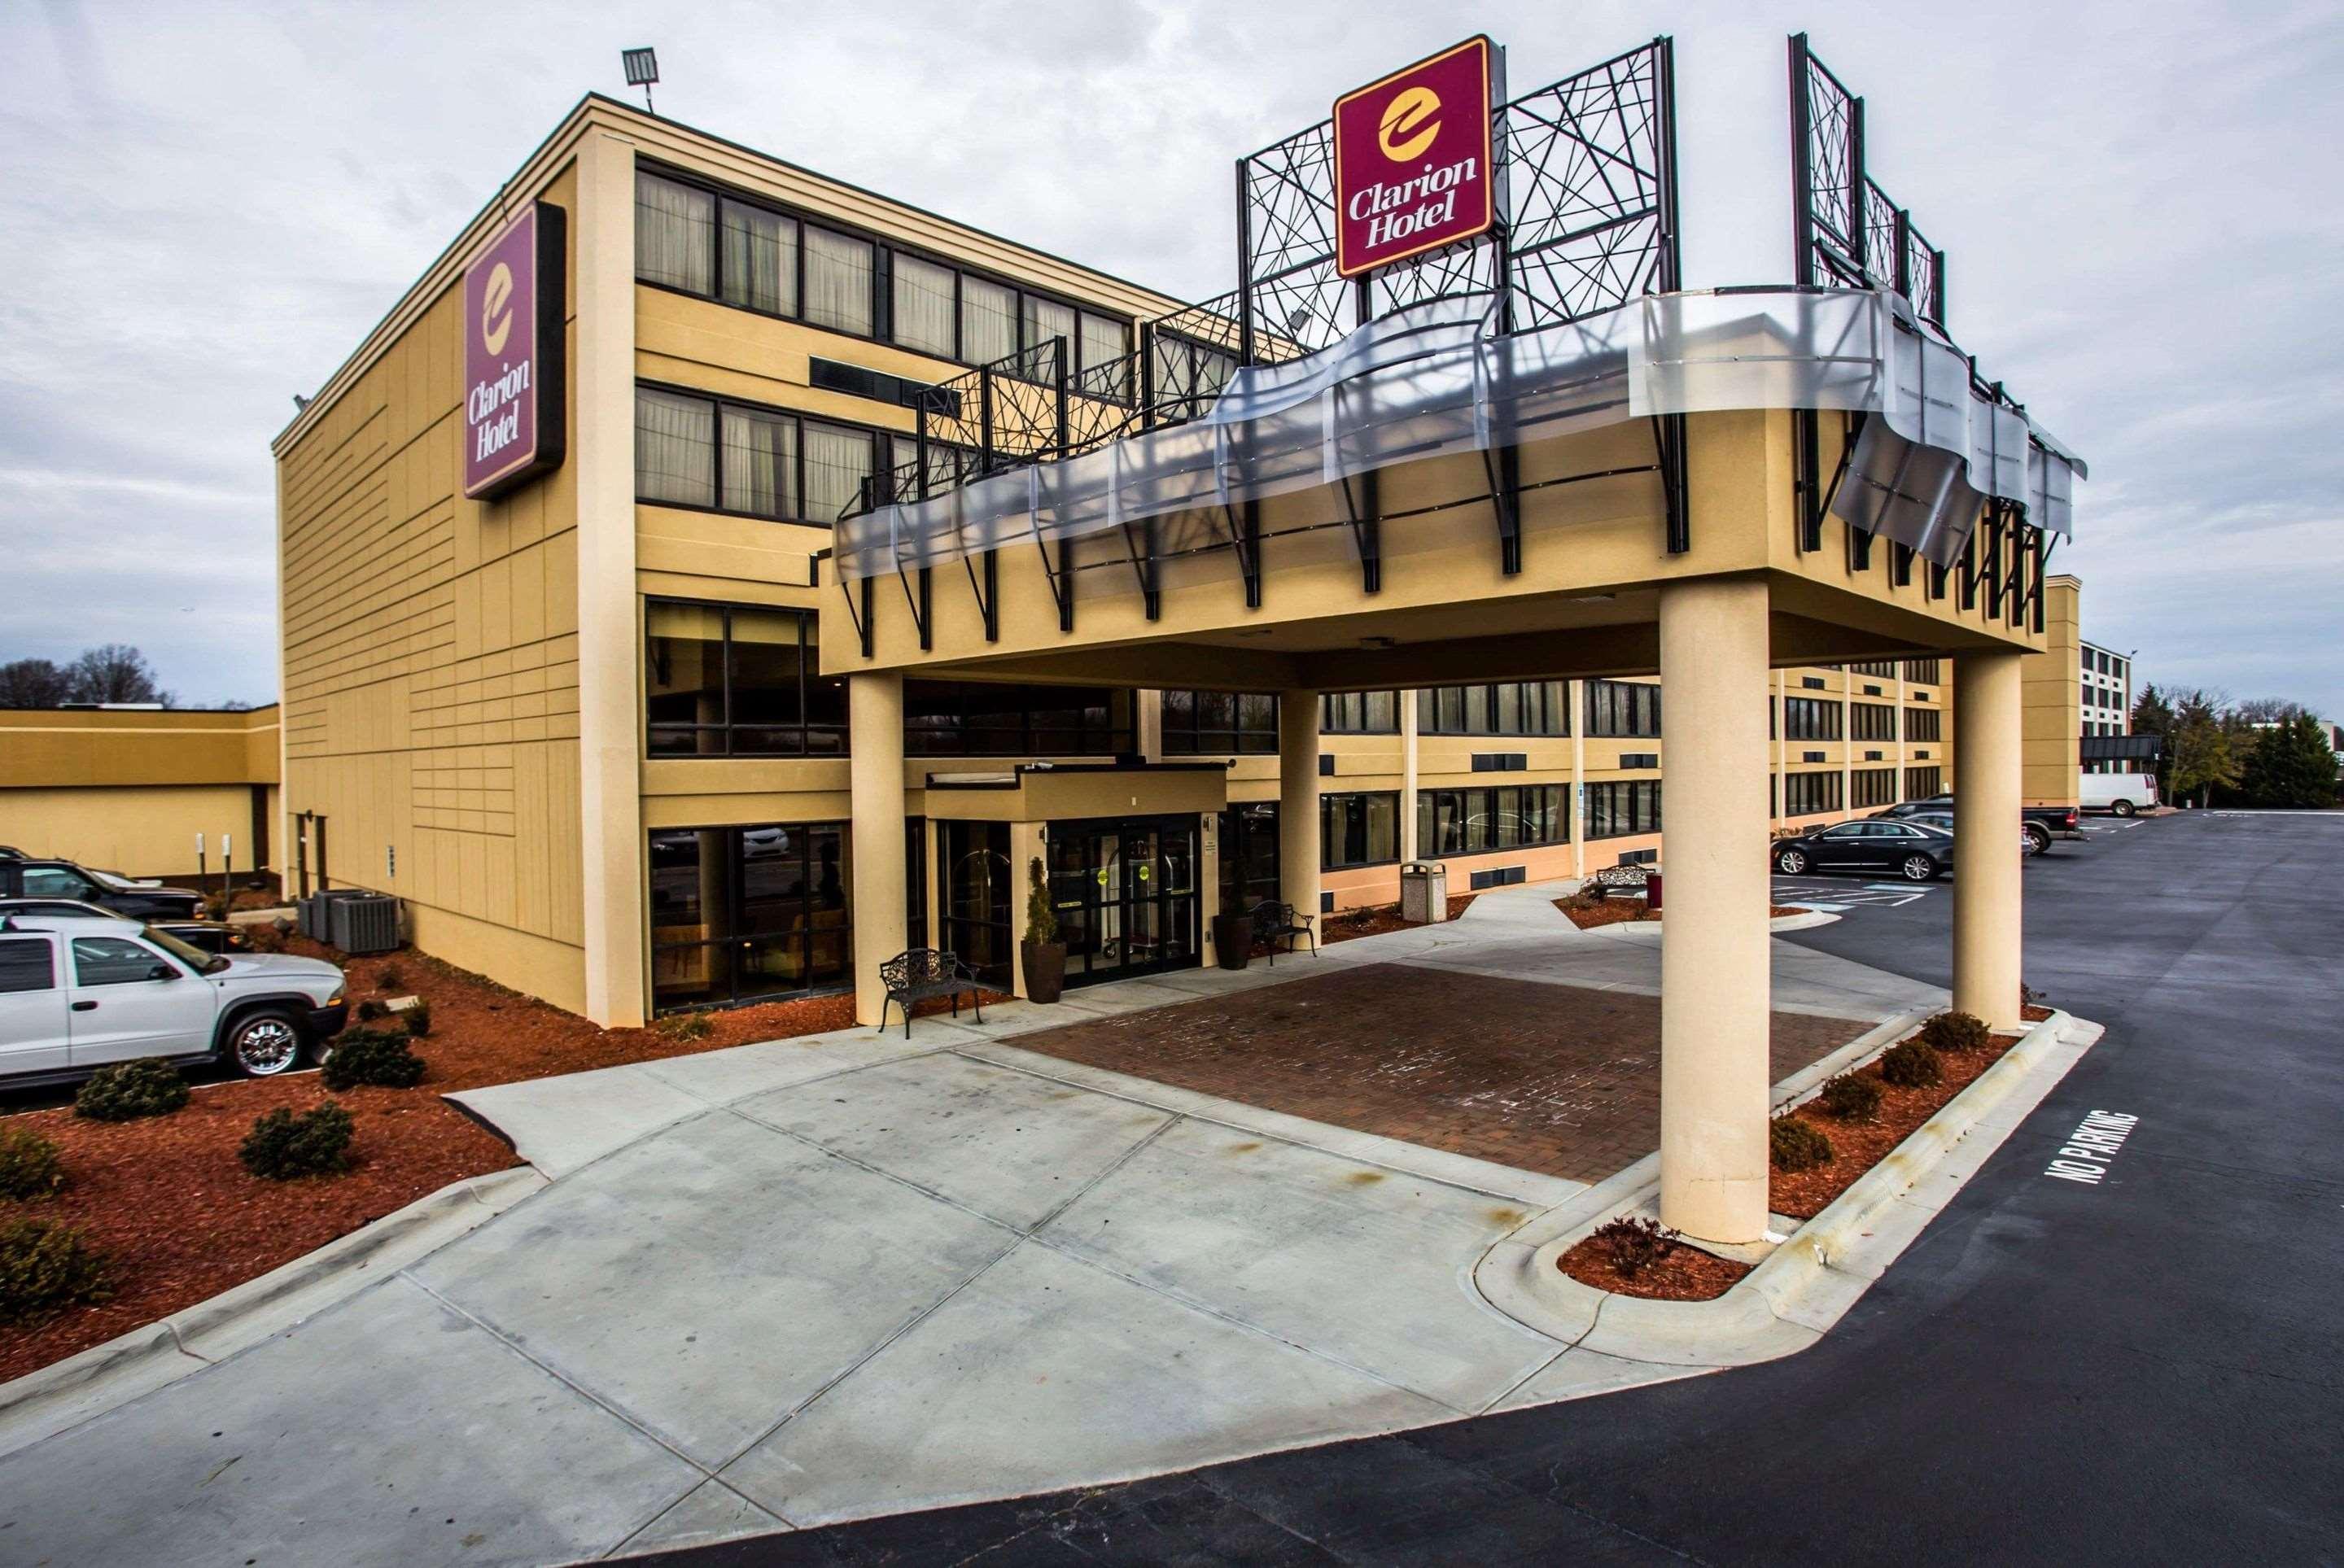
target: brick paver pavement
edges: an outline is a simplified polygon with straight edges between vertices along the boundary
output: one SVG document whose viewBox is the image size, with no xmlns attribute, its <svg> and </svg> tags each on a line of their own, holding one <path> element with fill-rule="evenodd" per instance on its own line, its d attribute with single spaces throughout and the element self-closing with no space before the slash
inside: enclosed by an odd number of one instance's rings
<svg viewBox="0 0 2344 1568">
<path fill-rule="evenodd" d="M 1268 1109 L 1569 1179 L 1597 1181 L 1659 1146 L 1659 998 L 1382 963 L 1230 995 L 1097 1020 L 1015 1038 L 1016 1046 Z M 1778 1081 L 1868 1030 L 1870 1021 L 1777 1012 L 1772 1016 L 1772 1080 Z"/>
</svg>

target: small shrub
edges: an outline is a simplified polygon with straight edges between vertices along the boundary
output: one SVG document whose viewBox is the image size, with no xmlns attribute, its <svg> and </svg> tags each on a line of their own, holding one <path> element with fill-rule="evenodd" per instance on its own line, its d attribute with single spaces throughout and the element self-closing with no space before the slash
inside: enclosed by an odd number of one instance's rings
<svg viewBox="0 0 2344 1568">
<path fill-rule="evenodd" d="M 1679 1232 L 1663 1228 L 1656 1219 L 1619 1217 L 1598 1228 L 1591 1236 L 1600 1252 L 1622 1278 L 1632 1279 L 1648 1266 L 1666 1257 L 1677 1245 Z"/>
<path fill-rule="evenodd" d="M 103 1301 L 110 1297 L 106 1260 L 88 1247 L 78 1231 L 48 1221 L 28 1220 L 0 1226 L 0 1323 L 45 1316 L 66 1307 Z"/>
<path fill-rule="evenodd" d="M 0 1198 L 25 1199 L 49 1195 L 64 1184 L 65 1177 L 56 1146 L 50 1139 L 32 1131 L 0 1128 Z"/>
<path fill-rule="evenodd" d="M 118 1121 L 172 1113 L 187 1104 L 190 1091 L 176 1068 L 164 1060 L 148 1058 L 98 1068 L 76 1094 L 75 1110 L 77 1116 L 108 1121 Z"/>
<path fill-rule="evenodd" d="M 1801 1171 L 1831 1162 L 1835 1155 L 1828 1136 L 1810 1122 L 1794 1115 L 1777 1116 L 1770 1124 L 1770 1158 L 1773 1168 L 1785 1171 Z"/>
<path fill-rule="evenodd" d="M 1955 1010 L 1936 1014 L 1925 1021 L 1917 1034 L 1918 1039 L 1938 1051 L 1965 1052 L 1984 1048 L 1989 1042 L 1990 1031 L 1986 1023 L 1972 1015 Z"/>
<path fill-rule="evenodd" d="M 239 1159 L 256 1177 L 282 1181 L 342 1172 L 350 1163 L 349 1147 L 354 1121 L 347 1111 L 330 1101 L 297 1115 L 281 1106 L 257 1119 L 239 1150 Z"/>
<path fill-rule="evenodd" d="M 410 1006 L 397 1015 L 404 1023 L 409 1036 L 415 1038 L 428 1037 L 431 1028 L 431 1012 L 429 1003 L 419 997 Z"/>
<path fill-rule="evenodd" d="M 283 951 L 285 947 L 285 934 L 274 924 L 250 924 L 241 928 L 248 951 L 259 954 L 277 953 Z"/>
<path fill-rule="evenodd" d="M 379 971 L 376 981 L 376 989 L 379 990 L 393 991 L 399 990 L 405 985 L 403 973 L 395 963 L 388 963 Z"/>
<path fill-rule="evenodd" d="M 1824 1083 L 1816 1101 L 1826 1113 L 1839 1120 L 1852 1121 L 1869 1121 L 1876 1115 L 1883 1095 L 1879 1081 L 1853 1072 L 1844 1072 Z"/>
<path fill-rule="evenodd" d="M 356 1010 L 356 1016 L 362 1022 L 377 1021 L 388 1016 L 389 1009 L 381 1000 L 369 998 L 359 1001 Z"/>
<path fill-rule="evenodd" d="M 705 1013 L 689 1012 L 665 1016 L 657 1020 L 656 1027 L 660 1032 L 672 1040 L 698 1040 L 705 1038 L 712 1031 L 712 1023 Z"/>
<path fill-rule="evenodd" d="M 1907 1088 L 1933 1087 L 1942 1081 L 1942 1064 L 1939 1052 L 1921 1039 L 1914 1038 L 1892 1047 L 1880 1057 L 1880 1076 L 1889 1084 Z"/>
<path fill-rule="evenodd" d="M 399 1088 L 413 1087 L 423 1076 L 426 1063 L 412 1053 L 409 1034 L 384 1030 L 354 1029 L 346 1031 L 337 1040 L 321 1070 L 321 1078 L 328 1090 L 338 1091 L 362 1085 Z"/>
</svg>

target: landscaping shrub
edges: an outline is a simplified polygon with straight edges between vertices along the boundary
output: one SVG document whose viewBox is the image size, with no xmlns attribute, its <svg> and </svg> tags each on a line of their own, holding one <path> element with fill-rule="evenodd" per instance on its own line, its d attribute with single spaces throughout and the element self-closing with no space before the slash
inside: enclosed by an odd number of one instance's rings
<svg viewBox="0 0 2344 1568">
<path fill-rule="evenodd" d="M 1917 1037 L 1892 1047 L 1880 1057 L 1880 1076 L 1889 1084 L 1908 1088 L 1933 1087 L 1942 1081 L 1942 1064 L 1938 1050 Z"/>
<path fill-rule="evenodd" d="M 1876 1115 L 1883 1095 L 1881 1086 L 1875 1079 L 1846 1071 L 1833 1078 L 1824 1083 L 1816 1101 L 1826 1113 L 1840 1120 L 1853 1121 L 1869 1121 Z"/>
<path fill-rule="evenodd" d="M 1786 1171 L 1800 1171 L 1831 1162 L 1835 1155 L 1828 1136 L 1810 1122 L 1793 1114 L 1777 1117 L 1770 1123 L 1770 1158 L 1773 1168 Z"/>
<path fill-rule="evenodd" d="M 404 986 L 403 973 L 396 964 L 386 964 L 378 973 L 375 989 L 387 991 L 396 991 Z"/>
<path fill-rule="evenodd" d="M 248 950 L 256 954 L 278 953 L 284 951 L 286 931 L 280 929 L 284 922 L 248 925 L 242 928 Z"/>
<path fill-rule="evenodd" d="M 1965 1012 L 1948 1011 L 1932 1017 L 1925 1022 L 1917 1035 L 1918 1039 L 1938 1051 L 1964 1052 L 1983 1048 L 1989 1042 L 1990 1031 L 1984 1020 Z"/>
<path fill-rule="evenodd" d="M 423 1076 L 426 1063 L 412 1053 L 409 1034 L 384 1030 L 352 1029 L 341 1034 L 320 1070 L 325 1088 L 338 1091 L 362 1085 L 400 1088 L 413 1087 Z"/>
<path fill-rule="evenodd" d="M 697 1040 L 706 1037 L 712 1031 L 712 1023 L 705 1013 L 691 1012 L 665 1016 L 657 1020 L 656 1027 L 660 1032 L 674 1040 Z"/>
<path fill-rule="evenodd" d="M 421 1038 L 429 1036 L 431 1027 L 431 1014 L 429 1003 L 419 997 L 411 1006 L 397 1015 L 404 1023 L 409 1037 Z"/>
<path fill-rule="evenodd" d="M 106 1261 L 86 1245 L 78 1231 L 45 1221 L 20 1221 L 0 1227 L 0 1323 L 48 1314 L 66 1307 L 102 1301 L 110 1296 Z"/>
<path fill-rule="evenodd" d="M 0 1128 L 0 1198 L 25 1199 L 49 1195 L 64 1184 L 65 1178 L 56 1146 L 50 1139 L 32 1131 Z"/>
<path fill-rule="evenodd" d="M 176 1068 L 164 1060 L 149 1058 L 99 1068 L 81 1087 L 75 1098 L 76 1115 L 110 1122 L 172 1113 L 187 1104 L 190 1091 Z"/>
<path fill-rule="evenodd" d="M 377 1021 L 388 1016 L 389 1009 L 381 1000 L 369 998 L 359 1001 L 356 1010 L 356 1017 L 362 1022 Z"/>
<path fill-rule="evenodd" d="M 297 1115 L 281 1106 L 257 1119 L 238 1151 L 246 1169 L 258 1177 L 280 1181 L 340 1172 L 349 1167 L 353 1120 L 347 1111 L 330 1102 Z"/>
<path fill-rule="evenodd" d="M 1619 1217 L 1598 1228 L 1591 1236 L 1598 1250 L 1622 1279 L 1632 1279 L 1644 1268 L 1669 1255 L 1678 1241 L 1678 1232 L 1663 1228 L 1656 1219 Z"/>
</svg>

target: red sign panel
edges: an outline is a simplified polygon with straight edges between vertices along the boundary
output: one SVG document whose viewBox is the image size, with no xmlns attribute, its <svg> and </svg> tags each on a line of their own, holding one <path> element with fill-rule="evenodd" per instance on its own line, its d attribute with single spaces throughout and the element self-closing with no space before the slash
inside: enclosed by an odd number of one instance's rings
<svg viewBox="0 0 2344 1568">
<path fill-rule="evenodd" d="M 463 283 L 465 351 L 465 495 L 472 498 L 492 498 L 559 465 L 564 457 L 564 211 L 544 204 L 537 204 L 503 230 L 466 270 Z"/>
<path fill-rule="evenodd" d="M 1492 44 L 1480 35 L 1341 97 L 1334 104 L 1333 128 L 1338 271 L 1348 277 L 1485 233 L 1494 224 L 1496 180 L 1492 164 Z"/>
</svg>

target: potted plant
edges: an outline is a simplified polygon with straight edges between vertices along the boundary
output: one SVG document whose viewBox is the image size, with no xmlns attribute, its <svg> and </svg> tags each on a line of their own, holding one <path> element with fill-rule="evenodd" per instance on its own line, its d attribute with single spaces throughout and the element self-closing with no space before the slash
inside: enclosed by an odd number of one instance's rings
<svg viewBox="0 0 2344 1568">
<path fill-rule="evenodd" d="M 1040 1004 L 1058 1001 L 1063 988 L 1066 950 L 1059 939 L 1058 928 L 1041 859 L 1036 856 L 1029 860 L 1029 891 L 1025 935 L 1020 953 L 1028 999 Z"/>
<path fill-rule="evenodd" d="M 1210 926 L 1217 967 L 1226 970 L 1242 970 L 1248 967 L 1253 940 L 1253 930 L 1249 915 L 1240 910 L 1224 910 L 1214 916 Z"/>
</svg>

